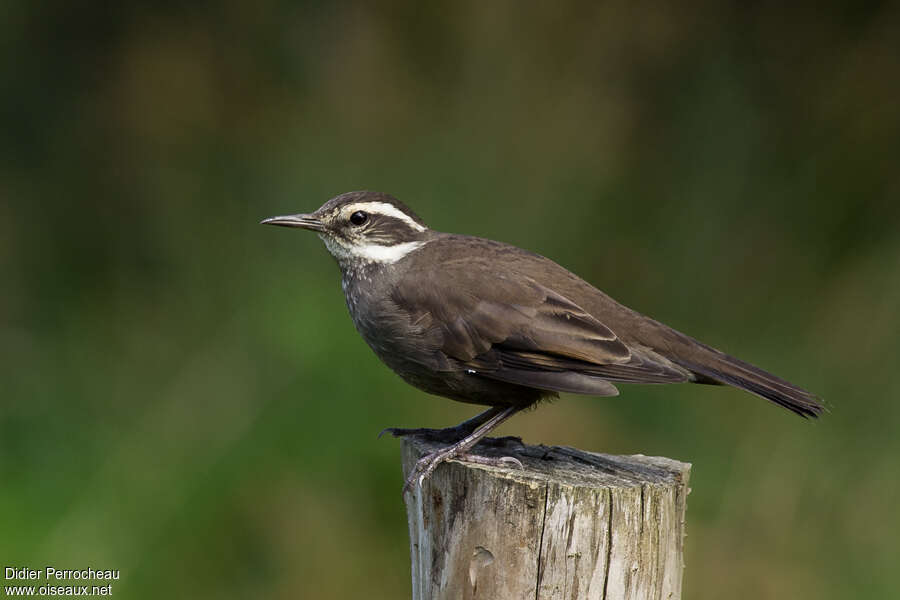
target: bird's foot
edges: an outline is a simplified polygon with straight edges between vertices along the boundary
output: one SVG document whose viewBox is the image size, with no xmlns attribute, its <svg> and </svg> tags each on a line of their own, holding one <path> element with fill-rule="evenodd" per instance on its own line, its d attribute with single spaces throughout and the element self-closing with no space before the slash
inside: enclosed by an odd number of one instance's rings
<svg viewBox="0 0 900 600">
<path fill-rule="evenodd" d="M 414 482 L 422 483 L 435 469 L 440 463 L 456 458 L 473 458 L 467 453 L 492 430 L 518 411 L 522 410 L 523 406 L 494 406 L 493 407 L 455 427 L 441 430 L 391 428 L 386 430 L 396 437 L 400 437 L 422 432 L 437 436 L 439 440 L 450 445 L 421 457 L 414 466 L 403 487 L 403 493 L 412 488 Z M 496 459 L 478 457 L 473 461 L 482 464 L 496 464 L 503 465 L 516 464 L 522 468 L 521 462 L 511 457 Z"/>
<path fill-rule="evenodd" d="M 509 467 L 514 466 L 520 470 L 524 470 L 525 468 L 522 462 L 517 458 L 512 456 L 494 457 L 488 457 L 471 454 L 465 454 L 458 457 L 458 459 L 477 464 L 499 467 Z"/>
<path fill-rule="evenodd" d="M 498 424 L 522 408 L 495 406 L 455 426 L 441 429 L 421 428 L 386 428 L 378 434 L 379 439 L 386 433 L 390 433 L 394 437 L 404 437 L 416 435 L 420 435 L 430 440 L 448 444 L 455 444 L 467 439 L 465 448 L 469 448 L 476 443 Z M 518 438 L 498 438 L 504 440 Z M 473 437 L 477 430 L 479 433 Z"/>
<path fill-rule="evenodd" d="M 402 492 L 404 494 L 412 489 L 415 484 L 421 485 L 434 471 L 441 463 L 454 459 L 477 464 L 499 467 L 509 467 L 514 466 L 520 469 L 524 469 L 522 462 L 517 458 L 511 456 L 497 457 L 488 457 L 470 453 L 458 443 L 454 445 L 428 454 L 418 459 L 413 469 L 405 482 Z"/>
</svg>

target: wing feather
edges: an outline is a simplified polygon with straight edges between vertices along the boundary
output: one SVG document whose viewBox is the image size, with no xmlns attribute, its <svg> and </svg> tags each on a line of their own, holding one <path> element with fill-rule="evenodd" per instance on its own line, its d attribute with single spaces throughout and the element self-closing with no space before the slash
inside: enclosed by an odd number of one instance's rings
<svg viewBox="0 0 900 600">
<path fill-rule="evenodd" d="M 450 263 L 442 266 L 439 272 L 415 271 L 416 285 L 397 285 L 394 301 L 412 314 L 416 323 L 426 323 L 437 331 L 438 350 L 452 360 L 447 363 L 489 378 L 525 386 L 554 391 L 598 395 L 614 395 L 619 393 L 611 382 L 667 383 L 687 381 L 690 373 L 640 349 L 630 348 L 608 327 L 569 299 L 523 275 L 513 277 L 503 273 L 489 273 L 495 285 L 484 287 L 486 264 Z"/>
</svg>

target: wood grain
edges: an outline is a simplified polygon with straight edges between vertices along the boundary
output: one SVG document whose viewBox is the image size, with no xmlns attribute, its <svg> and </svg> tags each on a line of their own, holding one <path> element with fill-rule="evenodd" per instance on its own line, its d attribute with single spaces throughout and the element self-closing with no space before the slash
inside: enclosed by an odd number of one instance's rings
<svg viewBox="0 0 900 600">
<path fill-rule="evenodd" d="M 666 458 L 596 454 L 566 447 L 526 446 L 512 439 L 490 440 L 476 447 L 476 453 L 483 456 L 516 456 L 526 469 L 488 466 L 458 461 L 447 462 L 405 496 L 409 526 L 414 600 L 461 599 L 601 599 L 680 599 L 682 582 L 684 522 L 690 465 Z M 419 457 L 439 446 L 423 437 L 407 437 L 403 446 L 403 467 L 405 475 Z"/>
</svg>

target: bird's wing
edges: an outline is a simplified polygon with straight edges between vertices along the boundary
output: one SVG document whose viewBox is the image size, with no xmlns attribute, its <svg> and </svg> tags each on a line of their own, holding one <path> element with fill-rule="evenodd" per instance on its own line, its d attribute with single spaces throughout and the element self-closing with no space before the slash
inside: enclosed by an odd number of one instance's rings
<svg viewBox="0 0 900 600">
<path fill-rule="evenodd" d="M 494 271 L 482 262 L 443 264 L 438 271 L 416 271 L 407 284 L 397 286 L 394 301 L 408 311 L 416 322 L 437 331 L 440 351 L 466 369 L 490 378 L 541 389 L 599 395 L 613 395 L 618 392 L 610 382 L 664 383 L 687 381 L 689 374 L 637 348 L 630 348 L 609 328 L 569 299 L 527 277 Z"/>
</svg>

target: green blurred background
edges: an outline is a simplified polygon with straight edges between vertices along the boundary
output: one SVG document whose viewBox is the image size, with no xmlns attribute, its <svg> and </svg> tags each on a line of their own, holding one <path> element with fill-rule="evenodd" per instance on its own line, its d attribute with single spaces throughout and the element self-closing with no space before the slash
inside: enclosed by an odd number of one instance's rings
<svg viewBox="0 0 900 600">
<path fill-rule="evenodd" d="M 554 258 L 624 303 L 822 394 L 832 411 L 813 425 L 736 390 L 695 386 L 624 387 L 619 398 L 569 397 L 516 418 L 501 433 L 598 451 L 664 455 L 693 463 L 685 579 L 686 598 L 886 598 L 900 595 L 895 569 L 900 562 L 900 313 L 900 10 L 895 3 L 867 2 L 802 7 L 617 1 L 600 4 L 434 3 L 150 2 L 58 3 L 6 0 L 0 9 L 0 276 L 0 394 L 0 560 L 4 565 L 119 568 L 114 594 L 128 598 L 400 598 L 409 596 L 408 553 L 397 440 L 374 438 L 382 427 L 452 425 L 478 410 L 413 390 L 379 363 L 354 330 L 343 302 L 336 266 L 314 235 L 257 226 L 263 216 L 312 210 L 337 193 L 358 189 L 387 191 L 406 201 L 434 228 L 502 239 Z"/>
</svg>

